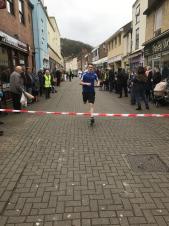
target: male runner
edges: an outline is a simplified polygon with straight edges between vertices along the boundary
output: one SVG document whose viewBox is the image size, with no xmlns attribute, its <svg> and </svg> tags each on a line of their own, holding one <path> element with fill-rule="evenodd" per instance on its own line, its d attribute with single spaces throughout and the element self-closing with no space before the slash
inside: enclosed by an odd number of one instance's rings
<svg viewBox="0 0 169 226">
<path fill-rule="evenodd" d="M 91 125 L 95 124 L 94 123 L 94 115 L 93 117 L 94 110 L 95 94 L 95 90 L 94 88 L 95 84 L 95 80 L 97 83 L 98 88 L 100 85 L 100 83 L 98 79 L 97 75 L 94 71 L 94 65 L 92 64 L 88 64 L 88 69 L 87 71 L 83 73 L 80 84 L 83 86 L 83 90 L 82 94 L 83 96 L 83 100 L 84 104 L 86 104 L 88 100 L 88 102 L 90 105 L 91 121 Z"/>
</svg>

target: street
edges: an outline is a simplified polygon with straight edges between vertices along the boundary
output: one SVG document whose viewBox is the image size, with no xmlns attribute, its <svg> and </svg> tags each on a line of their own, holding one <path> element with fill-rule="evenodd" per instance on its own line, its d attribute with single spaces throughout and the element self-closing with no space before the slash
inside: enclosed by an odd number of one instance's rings
<svg viewBox="0 0 169 226">
<path fill-rule="evenodd" d="M 1 126 L 4 131 L 4 136 L 0 138 L 0 226 L 90 226 L 111 225 L 134 226 L 138 225 L 161 226 L 169 225 L 169 118 L 97 118 L 94 127 L 89 127 L 89 117 L 42 115 L 18 114 L 10 114 L 0 119 L 6 124 Z M 28 108 L 34 110 L 66 112 L 88 112 L 88 106 L 83 104 L 78 77 L 71 82 L 64 82 L 56 93 L 47 101 L 43 98 L 37 103 Z M 96 107 L 95 112 L 114 113 L 136 113 L 135 106 L 131 106 L 129 98 L 124 97 L 120 100 L 117 95 L 97 89 L 96 94 Z M 143 113 L 168 113 L 167 107 L 156 108 L 150 104 L 150 111 L 144 109 Z M 155 160 L 153 164 L 149 164 L 158 154 L 162 162 Z M 149 153 L 148 160 L 144 160 Z M 160 162 L 165 164 L 159 166 Z M 135 162 L 136 166 L 132 167 Z"/>
</svg>

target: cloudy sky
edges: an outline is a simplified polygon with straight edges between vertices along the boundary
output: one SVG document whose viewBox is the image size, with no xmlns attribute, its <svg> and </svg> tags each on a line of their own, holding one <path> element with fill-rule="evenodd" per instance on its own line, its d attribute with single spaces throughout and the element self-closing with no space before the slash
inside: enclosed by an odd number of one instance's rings
<svg viewBox="0 0 169 226">
<path fill-rule="evenodd" d="M 55 16 L 62 36 L 63 37 L 85 42 L 94 46 L 96 46 L 104 41 L 122 26 L 129 22 L 132 17 L 132 6 L 135 0 L 45 0 L 45 5 L 47 6 L 49 15 L 51 16 Z"/>
</svg>

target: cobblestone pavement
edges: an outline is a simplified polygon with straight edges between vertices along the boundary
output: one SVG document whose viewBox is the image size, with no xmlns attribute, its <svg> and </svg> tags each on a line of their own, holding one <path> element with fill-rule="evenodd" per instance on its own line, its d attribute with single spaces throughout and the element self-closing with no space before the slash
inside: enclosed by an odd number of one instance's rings
<svg viewBox="0 0 169 226">
<path fill-rule="evenodd" d="M 130 119 L 124 118 L 98 118 L 93 129 L 88 124 L 88 118 L 83 117 L 41 116 L 21 114 L 12 114 L 1 119 L 6 123 L 2 127 L 6 134 L 0 140 L 0 226 L 83 226 L 116 225 L 127 226 L 146 225 L 153 226 L 158 225 L 162 226 L 169 225 L 169 172 L 150 172 L 134 171 L 127 160 L 128 154 L 158 154 L 163 161 L 169 166 L 169 119 L 135 118 Z M 88 110 L 87 106 L 83 106 L 81 95 L 81 88 L 78 84 L 78 79 L 74 79 L 72 83 L 67 82 L 63 83 L 57 94 L 53 94 L 49 101 L 42 100 L 29 109 L 55 111 L 72 111 L 83 112 Z M 96 112 L 113 113 L 135 113 L 134 107 L 130 106 L 128 98 L 118 99 L 116 95 L 97 90 Z M 150 112 L 166 112 L 166 109 L 156 109 L 152 106 Z"/>
</svg>

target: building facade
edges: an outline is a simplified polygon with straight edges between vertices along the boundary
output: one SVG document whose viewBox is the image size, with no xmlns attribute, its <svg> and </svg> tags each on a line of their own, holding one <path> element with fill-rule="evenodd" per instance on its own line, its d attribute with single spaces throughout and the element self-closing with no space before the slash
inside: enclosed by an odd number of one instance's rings
<svg viewBox="0 0 169 226">
<path fill-rule="evenodd" d="M 96 48 L 92 51 L 92 60 L 93 64 L 97 67 L 103 68 L 107 68 L 108 57 L 106 56 L 108 56 L 108 52 L 107 43 L 105 42 L 101 44 Z"/>
<path fill-rule="evenodd" d="M 124 36 L 131 25 L 131 23 L 127 23 L 124 27 L 121 28 L 106 41 L 108 48 L 108 63 L 116 72 L 118 69 L 119 68 L 124 68 L 124 63 L 123 59 L 124 55 Z"/>
<path fill-rule="evenodd" d="M 35 51 L 36 67 L 36 71 L 43 68 L 49 68 L 49 63 L 48 44 L 48 31 L 47 26 L 48 16 L 45 8 L 42 1 L 40 0 L 31 0 L 31 1 L 34 6 L 32 14 L 33 18 L 33 27 L 34 39 Z"/>
<path fill-rule="evenodd" d="M 145 64 L 154 67 L 164 68 L 164 66 L 169 68 L 169 0 L 163 0 L 159 1 L 157 0 L 149 0 L 148 5 L 148 7 L 144 13 L 147 17 L 146 37 L 145 48 Z"/>
<path fill-rule="evenodd" d="M 72 71 L 73 74 L 76 75 L 78 74 L 78 58 L 76 57 L 73 58 L 65 59 L 66 71 L 67 72 Z"/>
<path fill-rule="evenodd" d="M 144 49 L 143 44 L 145 41 L 146 23 L 146 16 L 142 14 L 146 9 L 148 5 L 148 0 L 136 0 L 132 8 L 132 53 L 130 56 L 130 66 L 131 70 L 136 70 L 138 66 L 143 66 L 144 64 Z"/>
<path fill-rule="evenodd" d="M 56 67 L 58 68 L 63 67 L 63 59 L 61 53 L 61 49 L 60 34 L 55 17 L 48 17 L 48 25 L 47 23 L 48 29 L 48 45 L 49 61 L 50 69 L 52 70 Z"/>
<path fill-rule="evenodd" d="M 0 79 L 3 86 L 3 90 L 6 94 L 7 99 L 9 88 L 9 79 L 10 73 L 15 69 L 13 68 L 18 65 L 22 65 L 29 66 L 33 70 L 35 65 L 34 54 L 35 53 L 34 46 L 33 36 L 32 21 L 32 14 L 33 6 L 29 0 L 6 0 L 6 8 L 0 10 L 1 15 L 0 24 Z"/>
<path fill-rule="evenodd" d="M 132 51 L 132 22 L 131 22 L 126 29 L 126 32 L 125 30 L 123 38 L 124 40 L 124 46 L 123 61 L 124 68 L 125 70 L 129 70 L 130 68 L 130 60 L 129 58 Z"/>
</svg>

